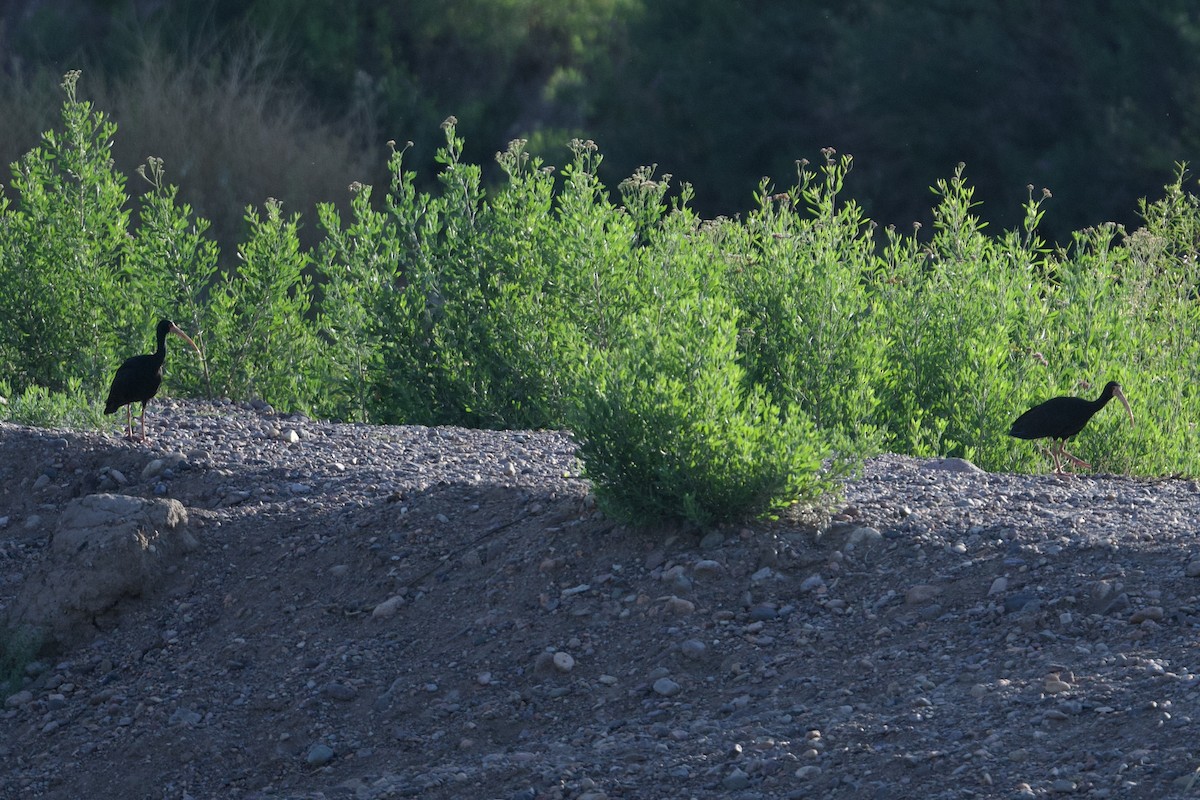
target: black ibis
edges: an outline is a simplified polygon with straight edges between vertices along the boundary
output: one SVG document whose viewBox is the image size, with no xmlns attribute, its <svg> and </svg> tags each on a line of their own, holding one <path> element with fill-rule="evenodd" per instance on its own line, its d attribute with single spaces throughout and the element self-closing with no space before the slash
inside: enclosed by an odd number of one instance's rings
<svg viewBox="0 0 1200 800">
<path fill-rule="evenodd" d="M 1012 424 L 1009 435 L 1023 439 L 1051 438 L 1057 441 L 1049 450 L 1054 461 L 1056 474 L 1063 472 L 1059 456 L 1064 456 L 1075 465 L 1089 469 L 1091 465 L 1065 451 L 1065 441 L 1079 433 L 1096 412 L 1103 408 L 1114 396 L 1124 405 L 1132 424 L 1136 424 L 1130 406 L 1123 393 L 1120 384 L 1110 380 L 1095 401 L 1071 396 L 1055 397 L 1029 409 Z"/>
<path fill-rule="evenodd" d="M 161 384 L 166 351 L 165 341 L 168 333 L 177 335 L 200 353 L 194 341 L 170 320 L 162 318 L 157 325 L 157 349 L 152 353 L 130 357 L 121 364 L 114 376 L 105 405 L 105 414 L 111 414 L 123 406 L 127 406 L 127 422 L 126 437 L 134 439 L 131 405 L 136 402 L 142 402 L 141 427 L 141 439 L 145 442 L 146 436 L 145 412 L 148 401 L 155 396 Z"/>
</svg>

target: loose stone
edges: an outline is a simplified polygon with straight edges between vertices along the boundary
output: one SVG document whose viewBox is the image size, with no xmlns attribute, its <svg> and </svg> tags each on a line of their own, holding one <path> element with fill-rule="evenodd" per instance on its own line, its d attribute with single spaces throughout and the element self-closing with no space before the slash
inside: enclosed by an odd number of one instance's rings
<svg viewBox="0 0 1200 800">
<path fill-rule="evenodd" d="M 727 790 L 732 791 L 736 791 L 747 788 L 750 783 L 749 775 L 740 768 L 736 768 L 726 776 L 722 781 L 722 786 Z"/>
<path fill-rule="evenodd" d="M 695 604 L 688 600 L 674 596 L 671 596 L 666 603 L 667 610 L 673 614 L 682 616 L 690 614 L 695 611 Z"/>
<path fill-rule="evenodd" d="M 1139 624 L 1147 620 L 1160 621 L 1164 618 L 1164 609 L 1159 606 L 1150 606 L 1134 611 L 1131 615 L 1129 620 L 1131 624 Z"/>
<path fill-rule="evenodd" d="M 312 746 L 309 750 L 305 758 L 306 763 L 313 766 L 320 766 L 326 764 L 332 760 L 335 754 L 332 748 L 324 744 L 319 743 Z"/>
</svg>

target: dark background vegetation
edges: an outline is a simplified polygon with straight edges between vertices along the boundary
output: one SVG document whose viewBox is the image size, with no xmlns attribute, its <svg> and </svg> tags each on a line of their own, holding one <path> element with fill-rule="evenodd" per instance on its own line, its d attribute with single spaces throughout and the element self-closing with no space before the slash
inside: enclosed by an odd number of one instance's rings
<svg viewBox="0 0 1200 800">
<path fill-rule="evenodd" d="M 212 222 L 226 260 L 242 231 L 244 208 L 274 196 L 306 218 L 317 201 L 349 202 L 348 182 L 383 183 L 388 139 L 416 142 L 408 162 L 424 171 L 441 139 L 438 124 L 453 113 L 466 140 L 465 159 L 484 165 L 514 137 L 529 138 L 529 150 L 561 166 L 571 137 L 593 138 L 606 156 L 600 173 L 609 187 L 649 163 L 695 186 L 694 207 L 705 216 L 744 214 L 761 176 L 790 186 L 798 159 L 818 160 L 822 146 L 856 157 L 848 192 L 880 224 L 929 223 L 931 185 L 965 161 L 984 219 L 1005 230 L 1020 224 L 1027 183 L 1053 191 L 1041 232 L 1062 242 L 1075 230 L 1109 220 L 1136 226 L 1138 198 L 1159 196 L 1176 162 L 1193 160 L 1200 133 L 1200 6 L 1186 0 L 1068 2 L 1035 0 L 776 0 L 215 0 L 205 3 L 164 3 L 157 0 L 14 0 L 0 6 L 0 159 L 11 164 L 54 122 L 62 97 L 57 85 L 66 69 L 84 69 L 83 90 L 121 126 L 113 154 L 127 175 L 148 156 L 162 157 L 183 198 Z"/>
</svg>

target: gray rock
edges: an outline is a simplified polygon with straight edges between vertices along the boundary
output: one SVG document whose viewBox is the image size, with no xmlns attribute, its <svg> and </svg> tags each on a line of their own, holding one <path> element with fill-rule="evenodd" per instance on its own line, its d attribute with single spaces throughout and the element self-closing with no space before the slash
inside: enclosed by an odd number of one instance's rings
<svg viewBox="0 0 1200 800">
<path fill-rule="evenodd" d="M 1120 581 L 1110 580 L 1101 580 L 1092 585 L 1091 592 L 1090 612 L 1101 615 L 1106 615 L 1120 613 L 1130 606 L 1128 595 L 1123 590 L 1123 585 Z"/>
<path fill-rule="evenodd" d="M 770 621 L 776 619 L 779 615 L 778 611 L 775 606 L 768 604 L 760 604 L 750 608 L 749 616 L 752 621 Z"/>
<path fill-rule="evenodd" d="M 748 787 L 750 783 L 749 775 L 739 768 L 736 768 L 726 776 L 722 781 L 722 786 L 727 790 L 732 791 L 736 791 L 744 789 Z"/>
<path fill-rule="evenodd" d="M 358 694 L 358 690 L 351 686 L 334 681 L 322 685 L 321 690 L 322 695 L 331 699 L 346 702 L 354 699 Z"/>
<path fill-rule="evenodd" d="M 768 580 L 774 575 L 774 571 L 769 567 L 762 567 L 750 576 L 750 580 L 754 583 L 759 583 Z"/>
<path fill-rule="evenodd" d="M 23 690 L 10 695 L 5 701 L 6 708 L 14 708 L 26 705 L 33 701 L 33 694 L 28 690 Z"/>
<path fill-rule="evenodd" d="M 1010 614 L 1022 611 L 1031 603 L 1037 602 L 1036 595 L 1025 592 L 1019 592 L 1006 597 L 1004 601 L 1004 612 Z"/>
<path fill-rule="evenodd" d="M 324 744 L 319 743 L 313 745 L 309 750 L 305 758 L 306 763 L 312 766 L 320 766 L 328 763 L 333 760 L 335 754 L 332 748 Z"/>
<path fill-rule="evenodd" d="M 877 528 L 869 526 L 855 527 L 846 537 L 843 547 L 846 551 L 851 551 L 859 547 L 863 547 L 875 544 L 882 541 L 883 537 L 881 532 Z"/>
<path fill-rule="evenodd" d="M 187 511 L 175 500 L 156 500 L 120 495 L 98 494 L 72 500 L 65 508 L 50 542 L 49 555 L 39 574 L 29 577 L 14 603 L 9 622 L 30 626 L 59 644 L 71 644 L 94 635 L 98 626 L 112 625 L 121 599 L 148 594 L 164 582 L 183 557 L 199 545 L 187 529 Z"/>
<path fill-rule="evenodd" d="M 1148 606 L 1134 611 L 1130 616 L 1129 621 L 1132 624 L 1139 624 L 1148 620 L 1157 622 L 1162 620 L 1165 617 L 1164 610 L 1161 606 Z"/>
<path fill-rule="evenodd" d="M 666 608 L 674 615 L 684 616 L 695 612 L 695 604 L 688 600 L 679 597 L 671 596 L 666 602 Z"/>
<path fill-rule="evenodd" d="M 654 681 L 652 688 L 655 693 L 667 697 L 675 696 L 682 691 L 682 687 L 676 682 L 665 676 Z"/>
<path fill-rule="evenodd" d="M 816 590 L 825 585 L 825 582 L 819 574 L 814 574 L 805 579 L 800 586 L 800 591 L 805 592 L 811 592 Z"/>
<path fill-rule="evenodd" d="M 202 715 L 198 712 L 189 709 L 181 708 L 177 708 L 170 716 L 167 723 L 173 726 L 178 725 L 184 725 L 190 727 L 197 725 L 202 721 Z"/>
</svg>

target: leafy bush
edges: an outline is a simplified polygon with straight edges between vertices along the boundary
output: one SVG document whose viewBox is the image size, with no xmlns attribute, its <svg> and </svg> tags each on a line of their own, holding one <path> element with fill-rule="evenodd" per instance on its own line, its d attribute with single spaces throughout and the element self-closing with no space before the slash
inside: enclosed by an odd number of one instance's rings
<svg viewBox="0 0 1200 800">
<path fill-rule="evenodd" d="M 661 520 L 686 520 L 702 525 L 770 513 L 797 502 L 815 500 L 834 485 L 836 474 L 822 470 L 822 460 L 828 453 L 811 421 L 794 405 L 783 410 L 771 401 L 762 387 L 746 383 L 746 373 L 737 360 L 737 311 L 725 300 L 698 297 L 680 300 L 664 308 L 646 310 L 630 319 L 626 339 L 599 358 L 600 370 L 593 391 L 582 397 L 573 427 L 587 476 L 593 481 L 599 505 L 616 519 L 643 524 Z"/>
<path fill-rule="evenodd" d="M 127 263 L 129 294 L 140 297 L 148 315 L 143 323 L 150 330 L 162 316 L 169 316 L 193 339 L 203 356 L 199 360 L 189 354 L 172 362 L 171 373 L 184 392 L 194 395 L 202 393 L 212 398 L 213 390 L 204 357 L 214 317 L 208 299 L 218 277 L 218 247 L 207 236 L 209 221 L 195 216 L 190 206 L 177 201 L 178 188 L 166 182 L 163 159 L 152 157 L 137 172 L 152 188 L 140 197 L 136 230 L 132 238 Z"/>
<path fill-rule="evenodd" d="M 820 176 L 799 163 L 798 184 L 787 192 L 773 193 L 765 180 L 759 187 L 758 206 L 743 225 L 730 226 L 737 240 L 736 265 L 729 277 L 744 315 L 741 348 L 752 380 L 764 386 L 778 402 L 798 404 L 821 429 L 836 433 L 844 450 L 871 451 L 882 445 L 877 390 L 886 384 L 888 366 L 875 296 L 867 279 L 875 269 L 873 228 L 855 202 L 840 203 L 838 198 L 853 161 L 848 157 L 837 158 L 827 149 Z"/>
<path fill-rule="evenodd" d="M 134 205 L 106 154 L 115 131 L 104 115 L 76 99 L 74 72 L 64 82 L 63 124 L 15 166 L 14 199 L 0 206 L 0 366 L 9 379 L 0 416 L 40 424 L 101 424 L 97 404 L 122 358 L 143 351 L 156 318 L 176 318 L 204 350 L 203 360 L 183 352 L 169 363 L 172 386 L 190 394 L 221 394 L 343 419 L 514 428 L 574 427 L 585 467 L 606 510 L 631 523 L 680 518 L 703 524 L 777 512 L 793 503 L 816 503 L 859 458 L 883 448 L 919 455 L 965 455 L 988 469 L 1045 469 L 1034 447 L 1006 435 L 1019 412 L 1057 393 L 1092 395 L 1109 378 L 1121 381 L 1139 416 L 1136 429 L 1112 413 L 1098 415 L 1074 447 L 1100 469 L 1142 474 L 1197 473 L 1200 345 L 1188 334 L 1200 319 L 1200 201 L 1186 190 L 1182 167 L 1162 199 L 1142 205 L 1145 226 L 1131 234 L 1112 224 L 1077 232 L 1067 247 L 1050 249 L 1038 232 L 1050 194 L 1030 191 L 1019 231 L 987 233 L 962 167 L 936 185 L 932 232 L 877 231 L 856 203 L 842 198 L 853 161 L 827 150 L 818 170 L 799 164 L 796 185 L 780 193 L 765 179 L 746 218 L 702 220 L 692 207 L 694 189 L 644 166 L 618 185 L 615 200 L 598 176 L 602 158 L 593 142 L 573 141 L 570 163 L 558 174 L 515 140 L 498 158 L 505 182 L 485 193 L 480 167 L 466 162 L 453 118 L 445 123 L 437 192 L 419 191 L 403 147 L 392 147 L 387 191 L 355 183 L 347 215 L 331 202 L 319 208 L 320 244 L 307 250 L 300 237 L 301 217 L 274 200 L 247 209 L 237 268 L 223 271 L 207 225 L 166 180 L 163 160 L 151 157 L 139 171 L 150 187 Z"/>
<path fill-rule="evenodd" d="M 325 388 L 325 412 L 342 419 L 366 421 L 386 413 L 376 388 L 385 382 L 382 353 L 393 335 L 386 321 L 387 298 L 391 296 L 399 262 L 401 245 L 385 213 L 371 208 L 372 187 L 356 183 L 352 206 L 353 222 L 344 227 L 339 211 L 331 204 L 323 204 L 319 209 L 320 224 L 326 234 L 315 256 L 322 294 L 316 319 L 321 356 L 312 364 Z"/>
<path fill-rule="evenodd" d="M 4 402 L 0 402 L 0 419 L 13 423 L 40 427 L 101 428 L 105 423 L 102 405 L 83 391 L 80 380 L 72 377 L 63 391 L 55 392 L 41 386 L 31 385 L 15 396 L 6 382 L 0 382 L 0 398 L 4 398 Z"/>
<path fill-rule="evenodd" d="M 280 202 L 267 200 L 264 214 L 253 208 L 247 210 L 248 239 L 239 251 L 240 266 L 236 273 L 226 273 L 211 294 L 212 332 L 209 351 L 212 372 L 219 377 L 218 391 L 227 396 L 264 398 L 285 408 L 312 410 L 324 399 L 318 376 L 309 369 L 309 360 L 316 350 L 307 317 L 312 303 L 311 279 L 306 272 L 311 258 L 301 250 L 297 234 L 298 216 L 284 217 Z"/>
<path fill-rule="evenodd" d="M 917 248 L 915 236 L 906 240 L 890 231 L 884 267 L 875 275 L 891 370 L 882 392 L 892 449 L 924 456 L 947 454 L 975 459 L 992 469 L 1009 448 L 1008 426 L 1018 413 L 1019 396 L 1042 393 L 1044 384 L 1024 380 L 1034 362 L 1030 344 L 1051 321 L 1035 275 L 1041 264 L 1036 237 L 997 242 L 983 233 L 983 225 L 973 214 L 973 191 L 963 178 L 961 165 L 950 180 L 938 181 L 933 238 L 927 247 Z"/>
<path fill-rule="evenodd" d="M 4 355 L 9 378 L 19 389 L 36 383 L 60 391 L 73 376 L 92 391 L 102 384 L 120 339 L 118 334 L 136 314 L 136 298 L 126 298 L 124 260 L 127 246 L 124 177 L 113 171 L 109 151 L 116 126 L 76 96 L 77 72 L 68 73 L 61 85 L 67 97 L 62 110 L 62 130 L 45 132 L 42 144 L 29 152 L 14 168 L 13 188 L 18 198 L 17 207 L 0 206 L 5 221 L 0 229 L 0 320 L 0 352 Z"/>
</svg>

